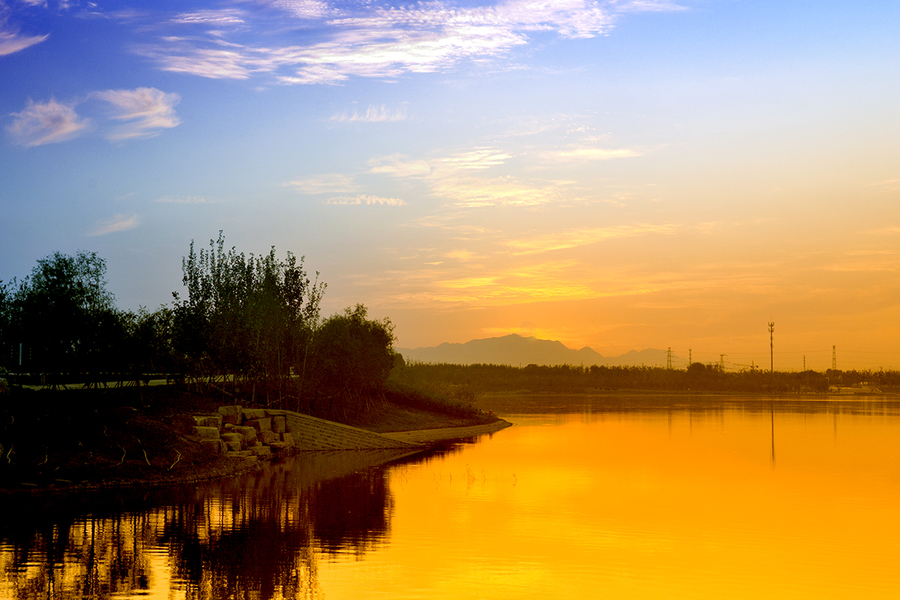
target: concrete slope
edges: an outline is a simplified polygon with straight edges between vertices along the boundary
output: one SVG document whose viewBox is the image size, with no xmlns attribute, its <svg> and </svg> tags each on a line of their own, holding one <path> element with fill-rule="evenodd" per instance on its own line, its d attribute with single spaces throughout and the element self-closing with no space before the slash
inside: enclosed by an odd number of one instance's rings
<svg viewBox="0 0 900 600">
<path fill-rule="evenodd" d="M 271 416 L 282 415 L 286 417 L 287 429 L 293 437 L 295 445 L 298 450 L 348 450 L 371 449 L 411 449 L 421 447 L 417 443 L 397 439 L 363 429 L 341 424 L 286 410 L 276 410 L 266 409 L 266 414 Z"/>
</svg>

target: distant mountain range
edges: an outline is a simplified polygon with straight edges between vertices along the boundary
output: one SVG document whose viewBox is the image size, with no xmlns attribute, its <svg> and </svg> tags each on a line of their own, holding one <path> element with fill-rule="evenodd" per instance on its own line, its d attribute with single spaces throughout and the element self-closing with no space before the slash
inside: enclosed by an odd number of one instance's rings
<svg viewBox="0 0 900 600">
<path fill-rule="evenodd" d="M 411 349 L 395 349 L 407 360 L 428 363 L 471 364 L 495 364 L 517 366 L 525 366 L 529 364 L 546 365 L 555 365 L 646 366 L 667 367 L 668 350 L 649 349 L 634 351 L 615 357 L 605 357 L 588 347 L 577 350 L 568 348 L 559 341 L 545 340 L 512 334 L 507 336 L 472 340 L 465 343 L 443 343 L 437 346 Z M 672 362 L 675 368 L 685 367 L 688 362 L 673 355 Z"/>
</svg>

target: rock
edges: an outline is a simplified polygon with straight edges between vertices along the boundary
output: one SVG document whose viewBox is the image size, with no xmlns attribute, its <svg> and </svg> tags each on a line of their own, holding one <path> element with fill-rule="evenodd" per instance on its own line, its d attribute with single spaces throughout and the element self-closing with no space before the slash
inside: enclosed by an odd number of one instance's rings
<svg viewBox="0 0 900 600">
<path fill-rule="evenodd" d="M 243 409 L 243 417 L 244 421 L 266 418 L 266 413 L 265 409 Z"/>
<path fill-rule="evenodd" d="M 281 438 L 283 442 L 289 444 L 290 446 L 294 446 L 295 442 L 294 438 L 292 434 L 288 432 L 285 432 L 281 434 Z"/>
<path fill-rule="evenodd" d="M 269 444 L 269 447 L 274 451 L 279 452 L 284 451 L 293 447 L 293 444 L 281 441 L 276 441 Z"/>
<path fill-rule="evenodd" d="M 222 429 L 223 417 L 222 413 L 217 415 L 195 416 L 193 417 L 196 425 L 202 427 L 214 427 L 217 429 Z"/>
<path fill-rule="evenodd" d="M 221 439 L 201 439 L 201 444 L 205 447 L 215 452 L 215 453 L 222 454 L 226 452 L 226 447 Z"/>
<path fill-rule="evenodd" d="M 271 431 L 262 431 L 258 433 L 258 439 L 261 443 L 266 444 L 270 444 L 273 442 L 279 441 L 279 436 Z"/>
<path fill-rule="evenodd" d="M 239 451 L 229 451 L 227 454 L 228 457 L 233 458 L 237 458 L 250 459 L 257 460 L 257 456 L 249 450 L 243 450 Z"/>
<path fill-rule="evenodd" d="M 244 425 L 253 427 L 259 432 L 268 431 L 272 431 L 272 419 L 268 417 L 260 418 L 246 420 Z"/>
<path fill-rule="evenodd" d="M 195 426 L 193 431 L 195 435 L 199 436 L 203 440 L 220 440 L 220 435 L 218 427 Z"/>
<path fill-rule="evenodd" d="M 235 432 L 241 434 L 245 438 L 247 447 L 257 442 L 257 431 L 255 428 L 247 426 L 241 426 L 233 428 Z"/>
<path fill-rule="evenodd" d="M 240 425 L 242 421 L 242 407 L 238 405 L 234 405 L 230 406 L 220 406 L 218 409 L 219 414 L 221 414 L 225 423 L 229 423 L 235 425 Z"/>
<path fill-rule="evenodd" d="M 258 445 L 249 448 L 248 450 L 258 457 L 263 458 L 269 457 L 273 454 L 270 446 Z"/>
<path fill-rule="evenodd" d="M 231 450 L 242 450 L 246 445 L 246 438 L 240 433 L 232 432 L 222 433 L 221 438 Z M 237 447 L 233 447 L 234 444 Z"/>
<path fill-rule="evenodd" d="M 286 430 L 286 420 L 285 416 L 281 415 L 277 415 L 272 417 L 272 431 L 277 434 L 283 434 Z"/>
</svg>

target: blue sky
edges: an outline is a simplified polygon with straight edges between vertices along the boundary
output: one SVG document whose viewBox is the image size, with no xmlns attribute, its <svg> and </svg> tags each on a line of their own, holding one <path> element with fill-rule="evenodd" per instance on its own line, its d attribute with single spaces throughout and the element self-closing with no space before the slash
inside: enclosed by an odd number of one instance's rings
<svg viewBox="0 0 900 600">
<path fill-rule="evenodd" d="M 0 280 L 27 275 L 37 259 L 56 251 L 95 250 L 107 260 L 109 286 L 122 308 L 156 307 L 181 289 L 180 263 L 192 239 L 201 245 L 224 229 L 226 242 L 244 252 L 292 251 L 326 282 L 325 314 L 359 302 L 396 323 L 397 346 L 413 347 L 514 333 L 543 337 L 613 355 L 644 347 L 672 348 L 676 355 L 717 362 L 724 352 L 733 366 L 768 363 L 768 321 L 775 321 L 781 369 L 829 368 L 834 344 L 845 366 L 900 368 L 900 121 L 897 108 L 900 9 L 890 2 L 649 1 L 471 2 L 386 3 L 371 1 L 74 2 L 0 0 Z"/>
</svg>

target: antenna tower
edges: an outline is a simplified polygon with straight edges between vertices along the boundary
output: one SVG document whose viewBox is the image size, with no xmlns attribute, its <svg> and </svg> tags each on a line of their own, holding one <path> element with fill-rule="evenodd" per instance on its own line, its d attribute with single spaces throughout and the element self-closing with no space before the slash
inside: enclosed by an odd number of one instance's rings
<svg viewBox="0 0 900 600">
<path fill-rule="evenodd" d="M 770 372 L 774 373 L 774 357 L 773 342 L 774 322 L 768 322 L 768 328 L 770 335 Z"/>
<path fill-rule="evenodd" d="M 832 367 L 832 370 L 836 371 L 837 370 L 836 361 L 836 345 L 833 345 Z"/>
</svg>

